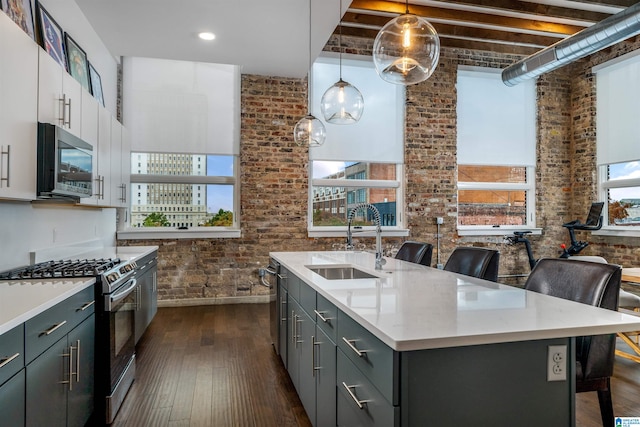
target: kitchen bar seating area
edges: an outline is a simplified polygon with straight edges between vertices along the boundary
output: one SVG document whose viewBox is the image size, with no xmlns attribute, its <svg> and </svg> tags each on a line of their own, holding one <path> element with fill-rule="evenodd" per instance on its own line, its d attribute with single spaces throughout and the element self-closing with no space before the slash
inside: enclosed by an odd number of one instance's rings
<svg viewBox="0 0 640 427">
<path fill-rule="evenodd" d="M 635 0 L 507 0 L 494 4 L 478 0 L 244 0 L 241 9 L 221 1 L 193 0 L 181 8 L 169 0 L 112 0 L 0 0 L 0 415 L 0 426 L 183 425 L 433 426 L 437 425 L 544 426 L 632 425 L 639 422 L 640 280 L 632 274 L 640 265 L 640 154 L 636 113 L 640 108 L 640 4 Z"/>
</svg>

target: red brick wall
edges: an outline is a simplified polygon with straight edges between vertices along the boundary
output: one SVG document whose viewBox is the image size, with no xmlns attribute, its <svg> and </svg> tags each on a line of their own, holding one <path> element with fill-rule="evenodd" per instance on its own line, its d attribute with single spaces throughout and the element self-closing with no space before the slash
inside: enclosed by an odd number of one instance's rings
<svg viewBox="0 0 640 427">
<path fill-rule="evenodd" d="M 241 218 L 242 236 L 238 239 L 203 239 L 143 241 L 124 241 L 119 244 L 138 245 L 154 244 L 159 246 L 159 290 L 161 299 L 207 298 L 266 294 L 268 290 L 258 284 L 258 267 L 268 264 L 268 251 L 331 250 L 343 247 L 344 238 L 314 239 L 307 236 L 308 149 L 295 145 L 292 134 L 293 126 L 306 112 L 306 80 L 244 75 L 242 79 L 241 178 Z M 502 237 L 459 237 L 456 230 L 456 71 L 459 64 L 503 68 L 517 60 L 516 56 L 457 49 L 443 49 L 439 65 L 432 77 L 425 82 L 407 87 L 405 162 L 405 213 L 411 239 L 436 243 L 437 233 L 436 216 L 446 219 L 441 227 L 440 262 L 444 263 L 455 246 L 475 245 L 496 248 L 501 251 L 500 275 L 528 273 L 528 264 L 523 246 L 514 247 L 504 244 Z M 539 144 L 537 150 L 538 165 L 536 178 L 537 224 L 544 230 L 542 236 L 531 237 L 536 257 L 557 256 L 560 242 L 568 242 L 568 234 L 560 225 L 570 219 L 583 218 L 595 194 L 595 127 L 593 85 L 589 61 L 541 76 L 537 85 Z M 636 245 L 631 239 L 594 238 L 582 235 L 594 242 L 588 253 L 602 254 L 612 261 L 637 266 Z M 372 41 L 342 37 L 348 53 L 370 54 Z M 390 254 L 400 245 L 401 239 L 383 238 L 384 249 Z M 619 50 L 610 50 L 597 57 L 599 61 L 620 54 Z M 326 49 L 335 51 L 335 39 L 331 39 Z M 371 248 L 375 239 L 361 239 Z M 503 279 L 509 283 L 522 283 L 517 279 Z M 621 50 L 637 48 L 636 43 Z M 434 253 L 434 266 L 439 254 Z"/>
</svg>

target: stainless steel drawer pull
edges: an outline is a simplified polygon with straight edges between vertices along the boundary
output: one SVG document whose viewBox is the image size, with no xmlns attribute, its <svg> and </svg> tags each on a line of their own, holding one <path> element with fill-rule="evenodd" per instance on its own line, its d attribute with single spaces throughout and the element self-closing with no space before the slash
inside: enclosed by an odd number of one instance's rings
<svg viewBox="0 0 640 427">
<path fill-rule="evenodd" d="M 2 368 L 8 364 L 12 361 L 19 357 L 20 353 L 17 353 L 9 357 L 3 358 L 5 359 L 0 360 L 0 368 Z"/>
<path fill-rule="evenodd" d="M 330 319 L 329 318 L 325 318 L 323 315 L 327 313 L 325 312 L 320 312 L 316 310 L 314 310 L 314 312 L 320 320 L 324 323 L 328 323 Z"/>
<path fill-rule="evenodd" d="M 6 177 L 0 177 L 0 188 L 2 188 L 2 181 L 6 181 L 6 187 L 9 188 L 10 186 L 10 145 L 7 145 L 7 148 L 5 152 L 3 148 L 1 152 L 0 151 L 1 156 L 0 157 L 0 172 L 2 172 L 2 168 L 1 157 L 5 155 L 7 156 L 7 162 Z"/>
<path fill-rule="evenodd" d="M 315 340 L 315 336 L 311 336 L 312 344 L 312 376 L 316 377 L 315 376 L 315 371 L 322 369 L 321 367 L 317 366 L 316 365 L 316 353 L 315 346 L 319 346 L 323 343 Z"/>
<path fill-rule="evenodd" d="M 348 340 L 347 338 L 343 337 L 342 336 L 343 341 L 359 356 L 357 357 L 363 357 L 367 351 L 365 350 L 360 350 L 356 348 L 354 344 L 357 341 L 355 340 Z"/>
<path fill-rule="evenodd" d="M 95 300 L 88 302 L 83 305 L 78 311 L 84 311 L 90 307 L 94 304 L 95 304 Z"/>
<path fill-rule="evenodd" d="M 354 388 L 354 389 L 358 386 L 350 386 L 348 385 L 344 382 L 342 382 L 343 387 L 346 389 L 350 396 L 356 404 L 357 405 L 359 409 L 364 409 L 364 405 L 369 401 L 366 400 L 358 400 L 358 399 L 355 395 L 351 389 Z"/>
<path fill-rule="evenodd" d="M 80 370 L 80 340 L 77 340 L 76 353 L 76 373 L 75 371 L 76 378 L 76 382 L 79 382 L 80 378 L 79 376 Z"/>
<path fill-rule="evenodd" d="M 43 335 L 48 336 L 67 323 L 67 321 L 65 320 L 60 323 L 55 325 L 49 329 L 45 331 L 40 335 Z"/>
</svg>

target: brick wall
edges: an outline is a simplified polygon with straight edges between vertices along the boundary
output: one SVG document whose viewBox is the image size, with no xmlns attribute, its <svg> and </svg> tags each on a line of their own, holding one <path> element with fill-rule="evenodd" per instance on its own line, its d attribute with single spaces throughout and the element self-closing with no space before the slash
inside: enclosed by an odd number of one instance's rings
<svg viewBox="0 0 640 427">
<path fill-rule="evenodd" d="M 241 175 L 241 239 L 122 241 L 123 245 L 159 245 L 159 296 L 161 300 L 241 297 L 267 294 L 267 289 L 259 285 L 258 268 L 267 264 L 269 251 L 330 250 L 343 247 L 344 239 L 315 239 L 307 237 L 308 150 L 294 144 L 292 130 L 297 120 L 306 113 L 306 80 L 243 75 L 242 82 Z M 428 81 L 407 87 L 405 163 L 405 213 L 411 239 L 436 243 L 437 227 L 434 219 L 441 216 L 446 220 L 441 227 L 440 262 L 444 263 L 454 247 L 472 245 L 496 248 L 501 251 L 500 275 L 527 273 L 529 269 L 524 247 L 506 245 L 501 237 L 459 237 L 456 232 L 456 71 L 459 64 L 502 68 L 518 60 L 517 56 L 459 49 L 443 49 L 439 66 Z M 568 242 L 568 233 L 560 225 L 569 220 L 583 217 L 595 195 L 594 155 L 595 151 L 593 78 L 589 73 L 591 63 L 583 62 L 542 76 L 537 83 L 539 144 L 537 151 L 538 166 L 536 179 L 537 223 L 544 230 L 542 235 L 531 238 L 536 257 L 558 256 L 560 242 Z M 612 261 L 636 265 L 635 246 L 628 240 L 594 239 L 590 236 L 580 236 L 596 243 L 586 250 L 593 254 L 603 254 Z M 346 53 L 370 54 L 372 41 L 343 36 Z M 402 239 L 384 238 L 383 245 L 387 254 L 393 254 Z M 598 55 L 598 62 L 621 53 L 617 50 Z M 337 50 L 335 37 L 327 45 L 326 50 Z M 362 239 L 361 243 L 373 248 L 375 239 Z M 522 283 L 521 279 L 502 279 L 508 283 Z M 436 250 L 433 263 L 439 258 Z"/>
</svg>

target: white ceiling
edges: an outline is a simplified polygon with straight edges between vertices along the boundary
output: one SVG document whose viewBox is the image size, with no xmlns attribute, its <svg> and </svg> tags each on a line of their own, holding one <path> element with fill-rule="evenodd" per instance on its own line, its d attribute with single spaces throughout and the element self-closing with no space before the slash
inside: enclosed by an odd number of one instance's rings
<svg viewBox="0 0 640 427">
<path fill-rule="evenodd" d="M 339 0 L 101 0 L 75 0 L 78 5 L 111 53 L 115 56 L 137 56 L 241 65 L 241 73 L 288 77 L 304 77 L 309 69 L 309 5 L 311 1 L 312 25 L 312 54 L 314 59 L 320 52 L 339 22 Z M 216 39 L 210 42 L 201 41 L 196 35 L 203 30 L 215 33 Z M 352 0 L 342 0 L 343 11 L 347 9 Z"/>
</svg>

